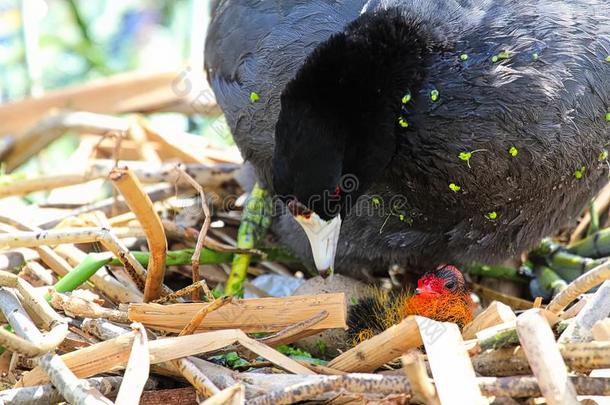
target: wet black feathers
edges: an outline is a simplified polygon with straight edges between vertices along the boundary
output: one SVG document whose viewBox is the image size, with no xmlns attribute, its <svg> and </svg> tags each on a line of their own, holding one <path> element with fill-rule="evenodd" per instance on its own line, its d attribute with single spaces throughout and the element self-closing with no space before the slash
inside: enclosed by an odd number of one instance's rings
<svg viewBox="0 0 610 405">
<path fill-rule="evenodd" d="M 474 260 L 499 261 L 522 251 L 577 217 L 587 200 L 607 181 L 608 165 L 597 157 L 608 147 L 610 126 L 604 117 L 610 106 L 610 63 L 604 61 L 610 53 L 610 4 L 604 0 L 558 2 L 549 0 L 439 1 L 400 0 L 372 1 L 361 16 L 365 1 L 285 1 L 223 0 L 212 22 L 206 44 L 206 66 L 211 84 L 240 150 L 254 167 L 260 180 L 268 187 L 293 193 L 302 198 L 334 188 L 344 173 L 354 172 L 361 181 L 360 195 L 344 218 L 337 256 L 338 270 L 400 263 L 428 271 L 435 264 Z M 307 239 L 289 215 L 276 218 L 275 228 L 283 241 L 304 257 L 310 256 Z M 411 86 L 412 100 L 404 107 L 408 129 L 396 125 L 401 110 L 400 93 Z M 462 152 L 475 152 L 467 161 L 459 157 Z M 260 95 L 260 101 L 250 102 L 251 91 Z M 387 38 L 404 38 L 383 47 Z M 371 209 L 372 195 L 380 203 Z M 438 91 L 438 98 L 432 101 L 431 92 Z M 381 87 L 381 97 L 372 93 Z M 391 206 L 398 195 L 400 204 Z"/>
</svg>

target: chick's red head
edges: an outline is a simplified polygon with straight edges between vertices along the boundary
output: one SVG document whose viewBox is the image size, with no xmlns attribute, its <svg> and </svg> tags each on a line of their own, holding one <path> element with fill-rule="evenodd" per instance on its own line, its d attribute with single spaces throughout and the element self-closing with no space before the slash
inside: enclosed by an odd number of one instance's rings
<svg viewBox="0 0 610 405">
<path fill-rule="evenodd" d="M 441 265 L 434 271 L 427 273 L 418 280 L 418 286 L 414 295 L 406 299 L 403 315 L 419 315 L 439 321 L 456 323 L 461 328 L 473 319 L 474 304 L 466 287 L 464 278 L 460 271 L 453 265 Z"/>
<path fill-rule="evenodd" d="M 423 296 L 432 295 L 455 294 L 459 294 L 465 292 L 466 290 L 464 278 L 462 274 L 455 266 L 449 265 L 441 265 L 435 270 L 425 274 L 419 279 L 415 294 Z"/>
</svg>

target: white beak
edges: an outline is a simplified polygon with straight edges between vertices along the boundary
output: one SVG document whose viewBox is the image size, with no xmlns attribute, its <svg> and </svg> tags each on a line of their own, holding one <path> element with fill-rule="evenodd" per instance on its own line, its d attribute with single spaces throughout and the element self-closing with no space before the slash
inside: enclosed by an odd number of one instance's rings
<svg viewBox="0 0 610 405">
<path fill-rule="evenodd" d="M 293 216 L 304 230 L 309 240 L 311 247 L 316 267 L 322 276 L 325 277 L 332 274 L 334 262 L 340 231 L 341 223 L 340 214 L 328 221 L 322 220 L 315 212 L 311 212 L 309 216 L 301 215 Z"/>
</svg>

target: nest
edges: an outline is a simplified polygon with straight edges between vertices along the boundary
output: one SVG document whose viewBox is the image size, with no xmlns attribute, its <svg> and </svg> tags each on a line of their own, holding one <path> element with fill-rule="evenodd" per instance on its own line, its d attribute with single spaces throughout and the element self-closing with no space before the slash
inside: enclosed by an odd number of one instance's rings
<svg viewBox="0 0 610 405">
<path fill-rule="evenodd" d="M 360 334 L 357 345 L 332 358 L 316 359 L 291 344 L 330 329 L 346 329 L 348 298 L 342 293 L 271 297 L 248 281 L 253 277 L 270 272 L 290 276 L 307 270 L 271 242 L 262 246 L 240 242 L 243 193 L 234 178 L 242 163 L 236 150 L 215 148 L 198 136 L 159 129 L 143 116 L 119 117 L 113 113 L 169 111 L 219 115 L 212 100 L 175 95 L 169 88 L 176 74 L 126 76 L 0 107 L 0 121 L 4 127 L 0 154 L 9 173 L 44 150 L 51 142 L 68 132 L 77 133 L 79 146 L 62 172 L 29 177 L 10 174 L 2 175 L 0 229 L 0 308 L 5 326 L 0 331 L 2 383 L 1 400 L 8 404 L 72 402 L 77 403 L 286 404 L 308 401 L 327 403 L 400 403 L 455 404 L 522 403 L 542 397 L 549 404 L 575 404 L 586 396 L 610 396 L 610 321 L 610 283 L 609 244 L 610 233 L 600 229 L 597 212 L 607 212 L 610 193 L 606 187 L 577 227 L 562 236 L 566 247 L 548 239 L 518 265 L 497 266 L 474 265 L 467 270 L 472 289 L 484 302 L 479 314 L 464 327 L 419 316 L 383 320 L 380 333 Z M 491 276 L 522 288 L 535 280 L 543 298 L 536 301 L 490 289 L 478 281 Z M 44 190 L 46 202 L 28 206 L 19 197 Z M 259 298 L 240 299 L 221 294 L 220 286 L 235 294 L 245 287 Z M 90 194 L 109 184 L 114 195 L 91 203 Z M 65 105 L 107 113 L 56 111 L 52 107 Z M 256 216 L 255 225 L 266 228 L 265 218 Z"/>
</svg>

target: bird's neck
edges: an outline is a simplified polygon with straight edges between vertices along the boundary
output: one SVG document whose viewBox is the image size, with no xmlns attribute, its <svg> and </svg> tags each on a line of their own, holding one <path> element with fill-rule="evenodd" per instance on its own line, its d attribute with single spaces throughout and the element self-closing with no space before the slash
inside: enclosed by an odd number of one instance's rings
<svg viewBox="0 0 610 405">
<path fill-rule="evenodd" d="M 407 19 L 397 10 L 386 10 L 373 13 L 365 13 L 348 25 L 343 32 L 337 33 L 316 48 L 282 93 L 281 109 L 276 129 L 276 147 L 274 159 L 285 160 L 281 166 L 293 168 L 289 170 L 274 170 L 275 178 L 308 172 L 309 188 L 304 195 L 312 190 L 333 189 L 344 174 L 353 174 L 359 179 L 361 192 L 380 175 L 390 162 L 396 150 L 396 133 L 405 129 L 399 122 L 403 95 L 416 93 L 425 77 L 425 60 L 428 47 L 427 38 L 416 21 Z M 286 160 L 286 156 L 292 156 L 291 162 Z"/>
</svg>

